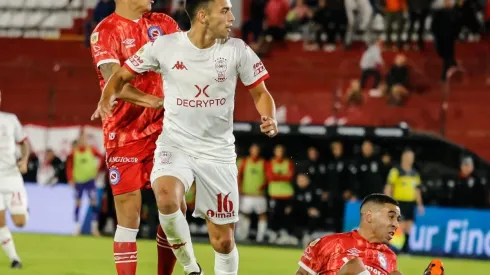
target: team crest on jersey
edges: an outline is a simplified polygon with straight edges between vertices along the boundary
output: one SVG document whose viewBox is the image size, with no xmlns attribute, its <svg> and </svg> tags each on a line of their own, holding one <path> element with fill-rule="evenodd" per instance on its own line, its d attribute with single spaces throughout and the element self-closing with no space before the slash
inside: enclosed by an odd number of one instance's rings
<svg viewBox="0 0 490 275">
<path fill-rule="evenodd" d="M 159 36 L 163 35 L 163 33 L 161 29 L 157 26 L 150 26 L 148 30 L 148 34 L 149 38 L 153 41 L 154 40 Z"/>
<path fill-rule="evenodd" d="M 218 78 L 214 79 L 218 82 L 222 82 L 226 81 L 227 61 L 227 59 L 221 57 L 215 60 L 215 68 L 218 74 Z"/>
<path fill-rule="evenodd" d="M 92 34 L 90 38 L 91 44 L 94 44 L 98 42 L 99 38 L 99 32 L 96 32 L 92 33 Z"/>
<path fill-rule="evenodd" d="M 387 268 L 387 260 L 384 254 L 380 252 L 378 254 L 378 259 L 381 267 L 386 270 Z"/>
<path fill-rule="evenodd" d="M 111 184 L 114 185 L 118 184 L 120 180 L 120 174 L 117 168 L 115 167 L 114 167 L 109 170 L 109 179 Z"/>
<path fill-rule="evenodd" d="M 170 160 L 172 155 L 171 152 L 164 152 L 166 151 L 159 153 L 160 159 L 161 164 L 171 164 L 171 160 Z"/>
</svg>

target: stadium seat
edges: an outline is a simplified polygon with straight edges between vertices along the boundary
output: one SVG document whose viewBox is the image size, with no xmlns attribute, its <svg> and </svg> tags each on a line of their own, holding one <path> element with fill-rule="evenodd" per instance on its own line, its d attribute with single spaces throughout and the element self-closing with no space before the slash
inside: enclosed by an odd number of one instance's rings
<svg viewBox="0 0 490 275">
<path fill-rule="evenodd" d="M 11 20 L 10 25 L 9 27 L 20 28 L 24 27 L 27 19 L 26 16 L 26 12 L 24 11 L 19 11 L 17 12 L 12 12 Z"/>
<path fill-rule="evenodd" d="M 0 28 L 4 28 L 8 27 L 10 21 L 11 15 L 11 13 L 9 12 L 0 12 Z"/>
<path fill-rule="evenodd" d="M 54 12 L 50 14 L 48 18 L 41 23 L 41 27 L 46 28 L 58 28 L 56 29 L 63 28 L 68 28 L 72 26 L 73 22 L 73 20 L 70 14 L 64 11 L 59 11 L 61 12 Z"/>
</svg>

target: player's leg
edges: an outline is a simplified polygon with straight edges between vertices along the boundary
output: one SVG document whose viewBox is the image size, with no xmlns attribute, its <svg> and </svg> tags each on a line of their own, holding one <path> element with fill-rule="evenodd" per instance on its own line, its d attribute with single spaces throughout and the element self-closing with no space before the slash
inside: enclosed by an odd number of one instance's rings
<svg viewBox="0 0 490 275">
<path fill-rule="evenodd" d="M 362 261 L 358 258 L 353 258 L 355 259 L 348 260 L 348 262 L 346 258 L 346 262 L 342 267 L 337 273 L 337 275 L 370 275 L 371 273 L 367 270 Z"/>
<path fill-rule="evenodd" d="M 11 268 L 20 268 L 22 267 L 20 258 L 17 253 L 12 234 L 6 225 L 6 210 L 8 209 L 12 216 L 12 219 L 15 225 L 19 227 L 23 227 L 27 220 L 27 198 L 24 192 L 17 192 L 13 193 L 5 193 L 0 195 L 0 242 L 5 253 L 8 257 L 11 262 Z"/>
<path fill-rule="evenodd" d="M 72 233 L 76 236 L 80 235 L 81 229 L 79 218 L 81 204 L 81 200 L 83 193 L 83 189 L 84 185 L 75 183 L 74 185 L 75 197 L 75 204 L 74 215 L 75 227 L 75 231 Z"/>
<path fill-rule="evenodd" d="M 183 267 L 186 274 L 200 274 L 201 270 L 194 255 L 189 226 L 185 217 L 181 209 L 182 204 L 185 203 L 184 196 L 189 189 L 193 181 L 193 174 L 189 164 L 188 156 L 168 148 L 158 148 L 155 152 L 155 158 L 154 165 L 151 176 L 151 181 L 157 204 L 159 211 L 159 218 L 161 226 L 174 253 L 178 261 Z"/>
<path fill-rule="evenodd" d="M 206 217 L 210 242 L 215 251 L 215 258 L 214 275 L 234 275 L 238 274 L 239 256 L 234 237 L 235 223 L 238 223 L 239 204 L 239 195 L 237 179 L 238 170 L 235 164 L 219 164 L 203 160 L 194 160 L 193 163 L 196 179 L 196 210 L 193 216 L 204 218 Z"/>
<path fill-rule="evenodd" d="M 97 194 L 97 188 L 95 184 L 95 180 L 92 180 L 87 183 L 86 190 L 88 194 L 90 202 L 91 216 L 91 231 L 92 235 L 96 236 L 100 236 L 98 225 L 99 211 L 98 207 Z"/>
<path fill-rule="evenodd" d="M 257 227 L 257 232 L 256 241 L 260 243 L 261 242 L 263 242 L 265 234 L 267 230 L 267 201 L 265 197 L 257 197 L 257 202 L 255 205 L 255 212 L 259 215 L 259 219 Z"/>
<path fill-rule="evenodd" d="M 156 240 L 157 254 L 158 258 L 157 269 L 157 275 L 172 275 L 176 262 L 176 258 L 173 252 L 165 234 L 159 222 L 157 228 Z M 156 148 L 155 141 L 157 137 L 154 139 L 150 139 L 147 146 L 145 146 L 147 155 L 142 161 L 145 168 L 148 183 L 150 183 L 149 175 L 151 174 L 153 168 L 154 156 L 154 152 Z M 184 201 L 183 206 L 183 213 L 186 213 L 186 206 Z"/>
</svg>

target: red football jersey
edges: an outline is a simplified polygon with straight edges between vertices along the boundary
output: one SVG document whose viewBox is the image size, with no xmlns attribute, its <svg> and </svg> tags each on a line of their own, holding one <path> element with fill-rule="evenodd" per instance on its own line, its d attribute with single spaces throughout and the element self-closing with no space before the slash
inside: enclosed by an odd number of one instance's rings
<svg viewBox="0 0 490 275">
<path fill-rule="evenodd" d="M 358 234 L 357 230 L 345 233 L 334 234 L 320 238 L 310 243 L 306 248 L 299 264 L 303 269 L 314 275 L 336 275 L 337 273 L 345 263 L 354 258 L 360 258 L 370 273 L 374 275 L 386 275 L 396 270 L 397 265 L 396 260 L 396 255 L 387 245 L 380 243 L 371 243 Z"/>
<path fill-rule="evenodd" d="M 169 34 L 180 31 L 177 23 L 171 17 L 161 13 L 151 13 L 146 13 L 138 20 L 133 21 L 122 17 L 114 13 L 107 17 L 96 27 L 91 36 L 91 48 L 93 60 L 96 67 L 101 89 L 105 87 L 105 82 L 98 68 L 103 64 L 112 63 L 117 63 L 122 66 L 126 60 L 137 52 L 143 45 L 161 35 Z M 163 115 L 163 110 L 158 110 L 140 107 L 126 102 L 119 102 L 114 111 L 112 117 L 103 122 L 105 149 L 120 147 L 154 134 L 158 134 L 162 131 Z M 131 84 L 142 91 L 156 96 L 163 97 L 162 79 L 160 74 L 153 72 L 148 72 L 136 77 Z"/>
</svg>

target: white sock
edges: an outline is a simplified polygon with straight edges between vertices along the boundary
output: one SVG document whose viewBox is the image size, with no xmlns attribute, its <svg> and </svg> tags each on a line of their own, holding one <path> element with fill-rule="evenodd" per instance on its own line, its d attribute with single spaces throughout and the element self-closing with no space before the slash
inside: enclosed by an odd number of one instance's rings
<svg viewBox="0 0 490 275">
<path fill-rule="evenodd" d="M 237 275 L 238 273 L 239 260 L 239 256 L 237 248 L 235 243 L 235 245 L 232 251 L 228 254 L 222 254 L 215 251 L 215 261 L 214 274 L 217 275 Z"/>
<path fill-rule="evenodd" d="M 6 226 L 1 228 L 0 229 L 0 242 L 5 253 L 11 261 L 12 261 L 16 260 L 20 262 L 20 259 L 16 251 L 16 250 L 12 235 L 8 228 Z"/>
<path fill-rule="evenodd" d="M 118 225 L 117 226 L 114 237 L 114 242 L 136 242 L 137 236 L 139 230 L 138 229 L 134 229 L 128 228 Z"/>
<path fill-rule="evenodd" d="M 265 239 L 264 238 L 267 228 L 267 221 L 265 220 L 260 220 L 259 219 L 257 228 L 258 227 L 256 239 L 257 242 L 261 242 Z"/>
<path fill-rule="evenodd" d="M 159 213 L 159 218 L 161 226 L 167 237 L 169 244 L 177 248 L 172 248 L 172 249 L 178 261 L 184 268 L 185 273 L 199 272 L 200 270 L 195 257 L 192 244 L 189 226 L 182 212 L 179 210 L 172 214 L 167 215 Z"/>
</svg>

